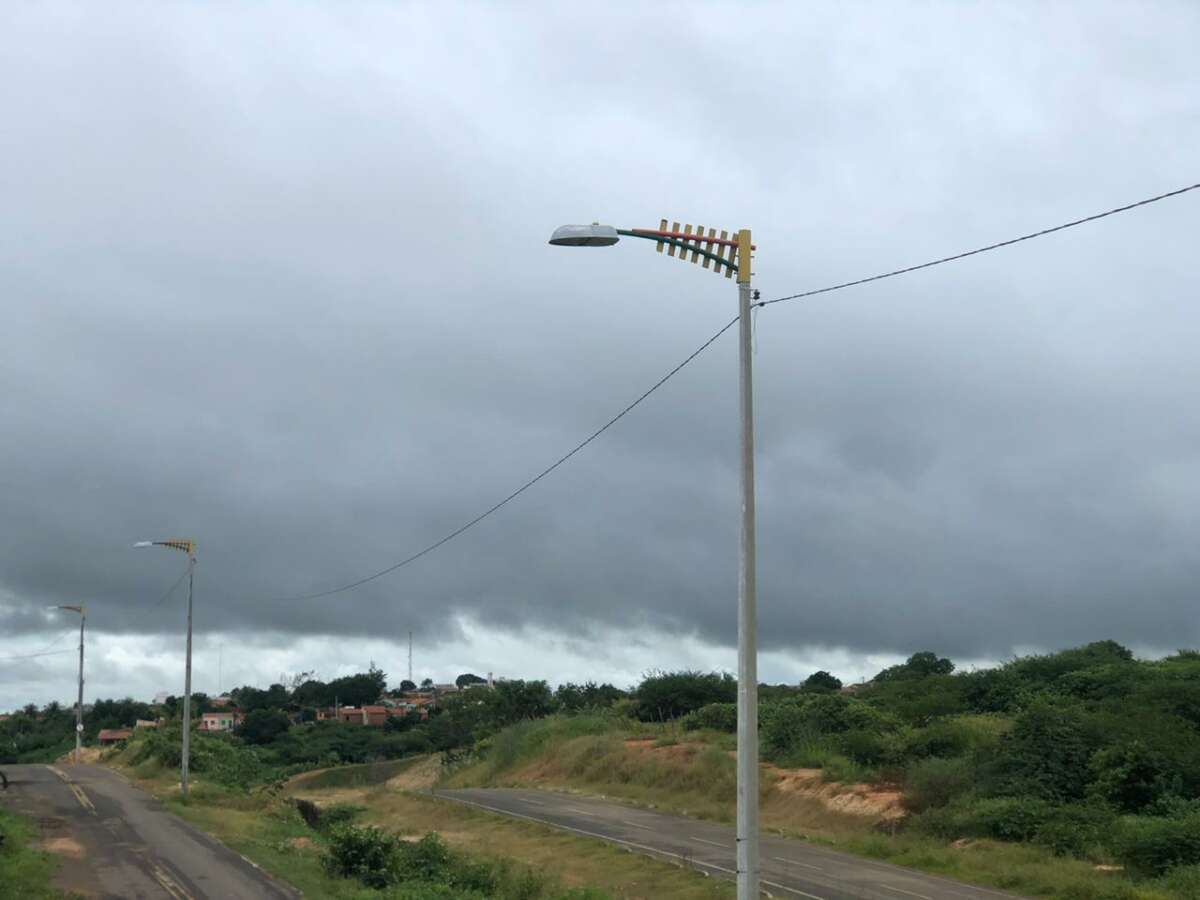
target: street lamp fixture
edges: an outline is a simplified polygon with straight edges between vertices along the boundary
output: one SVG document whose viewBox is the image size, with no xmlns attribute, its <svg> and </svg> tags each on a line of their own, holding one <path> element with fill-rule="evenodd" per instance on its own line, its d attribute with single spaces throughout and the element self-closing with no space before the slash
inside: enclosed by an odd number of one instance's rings
<svg viewBox="0 0 1200 900">
<path fill-rule="evenodd" d="M 185 687 L 183 706 L 181 775 L 181 795 L 186 798 L 189 792 L 188 780 L 190 745 L 192 645 L 192 617 L 195 558 L 195 542 L 187 539 L 167 539 L 154 541 L 141 541 L 134 544 L 135 548 L 160 546 L 186 553 L 188 557 L 188 587 Z"/>
<path fill-rule="evenodd" d="M 751 352 L 752 310 L 751 263 L 753 247 L 750 229 L 717 233 L 716 229 L 672 222 L 662 219 L 658 229 L 622 229 L 595 223 L 588 225 L 564 225 L 555 230 L 548 243 L 558 246 L 613 246 L 622 236 L 656 241 L 656 251 L 710 268 L 718 275 L 737 276 L 739 307 L 739 372 L 741 475 L 741 506 L 738 595 L 737 803 L 737 900 L 759 900 L 760 868 L 758 817 L 757 647 L 752 359 Z"/>
</svg>

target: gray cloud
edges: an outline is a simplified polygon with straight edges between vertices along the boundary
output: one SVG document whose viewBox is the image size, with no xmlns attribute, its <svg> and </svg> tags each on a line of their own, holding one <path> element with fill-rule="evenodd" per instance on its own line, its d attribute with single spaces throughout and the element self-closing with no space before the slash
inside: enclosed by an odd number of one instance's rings
<svg viewBox="0 0 1200 900">
<path fill-rule="evenodd" d="M 1199 14 L 1187 4 L 1161 4 L 1133 21 L 1116 5 L 1028 6 L 982 12 L 956 6 L 825 11 L 765 5 L 743 23 L 685 12 L 406 8 L 93 11 L 87 6 L 14 12 L 0 73 L 22 88 L 0 99 L 6 166 L 0 173 L 0 287 L 5 304 L 0 374 L 0 577 L 6 634 L 40 631 L 42 605 L 87 598 L 98 631 L 158 633 L 177 627 L 178 606 L 153 604 L 182 568 L 181 556 L 130 551 L 133 540 L 180 534 L 200 541 L 200 628 L 261 634 L 452 637 L 459 613 L 497 629 L 542 628 L 585 643 L 624 628 L 731 643 L 736 542 L 736 399 L 732 334 L 572 462 L 475 530 L 403 571 L 345 595 L 298 603 L 277 599 L 335 586 L 391 563 L 472 518 L 612 415 L 733 315 L 733 285 L 637 246 L 571 253 L 544 245 L 554 224 L 597 217 L 621 225 L 654 225 L 661 215 L 756 231 L 758 280 L 765 298 L 922 261 L 1195 181 Z M 1197 573 L 1200 424 L 1194 413 L 1197 200 L 1193 195 L 984 257 L 759 313 L 757 326 L 762 632 L 767 648 L 832 647 L 899 653 L 926 646 L 974 658 L 1111 636 L 1137 646 L 1170 648 L 1200 640 L 1188 602 Z"/>
</svg>

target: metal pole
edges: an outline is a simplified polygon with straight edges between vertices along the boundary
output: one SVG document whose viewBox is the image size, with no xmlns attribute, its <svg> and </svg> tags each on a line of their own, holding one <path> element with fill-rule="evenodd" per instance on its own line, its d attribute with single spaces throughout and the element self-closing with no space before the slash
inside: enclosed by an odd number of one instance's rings
<svg viewBox="0 0 1200 900">
<path fill-rule="evenodd" d="M 81 605 L 80 610 L 81 617 L 79 659 L 79 666 L 76 733 L 75 765 L 80 764 L 81 760 L 82 734 L 83 730 L 82 719 L 82 712 L 84 685 L 84 630 L 86 619 L 85 607 Z"/>
<path fill-rule="evenodd" d="M 188 794 L 188 780 L 190 745 L 192 646 L 192 608 L 195 558 L 189 553 L 189 584 L 187 618 L 187 634 L 185 676 L 185 691 L 183 707 L 181 776 L 181 795 L 186 798 Z"/>
<path fill-rule="evenodd" d="M 737 817 L 736 826 L 737 856 L 737 900 L 758 900 L 760 893 L 759 873 L 758 788 L 759 777 L 758 760 L 757 662 L 754 456 L 752 368 L 751 275 L 751 237 L 748 229 L 738 232 L 739 352 L 740 378 L 741 514 L 738 597 Z"/>
</svg>

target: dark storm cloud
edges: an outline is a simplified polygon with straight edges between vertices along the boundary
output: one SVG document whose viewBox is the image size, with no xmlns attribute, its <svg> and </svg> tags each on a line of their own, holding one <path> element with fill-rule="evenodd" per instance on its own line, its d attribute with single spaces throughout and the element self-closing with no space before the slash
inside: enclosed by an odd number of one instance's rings
<svg viewBox="0 0 1200 900">
<path fill-rule="evenodd" d="M 737 495 L 733 333 L 609 433 L 495 517 L 407 569 L 349 593 L 302 603 L 280 599 L 348 582 L 405 556 L 472 518 L 606 420 L 733 315 L 732 284 L 636 245 L 576 254 L 544 245 L 554 224 L 596 217 L 622 225 L 654 225 L 662 214 L 729 228 L 754 225 L 765 298 L 921 261 L 1195 181 L 1197 13 L 1166 4 L 1134 21 L 1091 3 L 1048 13 L 1033 5 L 997 16 L 950 6 L 846 15 L 763 6 L 748 23 L 711 27 L 681 7 L 650 14 L 364 7 L 227 15 L 199 7 L 94 15 L 85 6 L 21 10 L 6 38 L 3 149 L 0 249 L 5 320 L 0 369 L 0 584 L 6 633 L 41 629 L 34 607 L 88 598 L 97 628 L 157 632 L 176 626 L 178 606 L 154 603 L 181 571 L 183 557 L 128 549 L 133 540 L 185 534 L 200 541 L 201 627 L 295 634 L 438 634 L 464 611 L 495 627 L 540 626 L 584 639 L 609 626 L 732 640 Z M 851 291 L 765 309 L 757 316 L 762 636 L 768 648 L 810 645 L 896 652 L 927 646 L 975 657 L 1104 637 L 1163 649 L 1200 640 L 1187 600 L 1199 572 L 1200 428 L 1190 391 L 1198 372 L 1194 195 L 1009 250 Z"/>
</svg>

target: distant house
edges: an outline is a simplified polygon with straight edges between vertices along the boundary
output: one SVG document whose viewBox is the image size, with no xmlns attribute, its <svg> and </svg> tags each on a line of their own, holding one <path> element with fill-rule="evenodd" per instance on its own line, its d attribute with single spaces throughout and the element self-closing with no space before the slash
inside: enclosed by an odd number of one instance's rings
<svg viewBox="0 0 1200 900">
<path fill-rule="evenodd" d="M 110 745 L 122 742 L 128 739 L 133 734 L 132 729 L 124 728 L 120 729 L 101 729 L 98 736 L 99 743 L 103 746 Z"/>
<path fill-rule="evenodd" d="M 138 719 L 135 723 L 134 729 L 157 729 L 160 723 L 156 720 L 146 720 Z"/>
<path fill-rule="evenodd" d="M 382 727 L 390 716 L 405 714 L 397 709 L 382 705 L 365 705 L 361 707 L 346 706 L 334 708 L 317 709 L 317 721 L 339 721 L 345 724 L 363 725 L 371 727 Z"/>
<path fill-rule="evenodd" d="M 200 730 L 211 732 L 225 732 L 232 731 L 243 719 L 241 713 L 235 710 L 223 710 L 225 711 L 203 713 L 199 725 Z"/>
<path fill-rule="evenodd" d="M 233 702 L 233 698 L 227 695 L 223 695 L 212 698 L 209 698 L 208 702 L 210 706 L 217 708 L 224 708 L 230 706 Z"/>
</svg>

